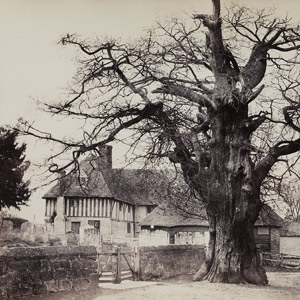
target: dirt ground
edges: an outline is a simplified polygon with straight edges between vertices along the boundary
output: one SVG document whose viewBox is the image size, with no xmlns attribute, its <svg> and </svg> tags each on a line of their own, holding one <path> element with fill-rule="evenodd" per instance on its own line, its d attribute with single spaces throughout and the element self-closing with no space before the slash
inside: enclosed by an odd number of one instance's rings
<svg viewBox="0 0 300 300">
<path fill-rule="evenodd" d="M 179 300 L 205 299 L 230 300 L 245 300 L 249 299 L 262 300 L 300 300 L 300 273 L 288 273 L 272 272 L 268 274 L 269 282 L 268 286 L 239 285 L 229 284 L 219 284 L 204 282 L 192 282 L 190 277 L 174 278 L 170 280 L 152 283 L 148 287 L 146 282 L 140 284 L 119 286 L 118 289 L 113 288 L 101 288 L 78 292 L 65 292 L 31 297 L 32 300 L 94 300 L 122 300 L 126 299 L 133 300 L 162 300 L 166 299 Z"/>
</svg>

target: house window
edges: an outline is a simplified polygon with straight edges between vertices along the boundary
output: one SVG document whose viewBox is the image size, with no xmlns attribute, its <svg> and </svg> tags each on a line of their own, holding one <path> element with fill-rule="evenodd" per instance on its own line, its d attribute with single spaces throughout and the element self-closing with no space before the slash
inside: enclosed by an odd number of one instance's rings
<svg viewBox="0 0 300 300">
<path fill-rule="evenodd" d="M 257 227 L 257 234 L 260 235 L 269 235 L 269 227 Z"/>
<path fill-rule="evenodd" d="M 127 233 L 130 234 L 131 232 L 131 224 L 129 221 L 127 224 Z"/>
<path fill-rule="evenodd" d="M 132 212 L 131 211 L 131 207 L 129 205 L 128 207 L 128 213 Z"/>
<path fill-rule="evenodd" d="M 175 234 L 174 233 L 170 233 L 169 238 L 169 244 L 175 244 Z"/>
<path fill-rule="evenodd" d="M 100 221 L 94 221 L 94 226 L 96 229 L 100 229 Z"/>
<path fill-rule="evenodd" d="M 100 229 L 100 221 L 94 220 L 88 220 L 88 225 L 92 226 L 97 229 Z"/>
<path fill-rule="evenodd" d="M 80 228 L 80 222 L 71 222 L 71 231 L 72 231 L 77 234 L 79 234 Z"/>
<path fill-rule="evenodd" d="M 55 199 L 47 199 L 46 202 L 46 207 L 45 216 L 50 216 L 52 215 L 54 211 L 56 211 L 57 200 Z"/>
</svg>

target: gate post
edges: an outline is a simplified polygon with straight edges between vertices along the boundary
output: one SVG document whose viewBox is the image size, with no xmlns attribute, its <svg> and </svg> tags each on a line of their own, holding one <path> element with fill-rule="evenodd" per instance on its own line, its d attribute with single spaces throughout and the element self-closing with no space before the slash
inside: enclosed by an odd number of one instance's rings
<svg viewBox="0 0 300 300">
<path fill-rule="evenodd" d="M 117 284 L 121 283 L 121 251 L 120 247 L 117 247 L 117 252 L 116 265 L 116 269 L 115 274 L 114 283 Z"/>
<path fill-rule="evenodd" d="M 264 265 L 263 256 L 263 252 L 261 248 L 262 247 L 257 246 L 257 255 L 256 253 L 257 257 L 257 258 L 259 265 L 262 265 L 260 266 Z"/>
<path fill-rule="evenodd" d="M 140 257 L 139 248 L 140 247 L 136 246 L 134 248 L 134 272 L 133 277 L 134 281 L 138 281 L 139 279 L 139 271 Z"/>
</svg>

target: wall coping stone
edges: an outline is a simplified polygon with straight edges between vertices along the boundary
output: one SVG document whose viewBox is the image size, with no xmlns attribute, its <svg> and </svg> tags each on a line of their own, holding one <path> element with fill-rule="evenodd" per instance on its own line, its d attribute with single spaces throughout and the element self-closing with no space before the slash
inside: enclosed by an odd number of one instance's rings
<svg viewBox="0 0 300 300">
<path fill-rule="evenodd" d="M 171 251 L 178 250 L 188 250 L 205 249 L 205 246 L 201 245 L 164 245 L 162 246 L 140 246 L 139 248 L 141 252 L 147 252 L 160 251 L 173 250 Z"/>
<path fill-rule="evenodd" d="M 92 256 L 96 256 L 97 252 L 96 247 L 92 246 L 46 246 L 44 247 L 4 247 L 0 249 L 0 259 L 3 258 L 19 259 L 28 258 L 34 258 L 32 259 L 41 258 L 46 258 L 62 256 L 79 256 L 83 257 Z"/>
</svg>

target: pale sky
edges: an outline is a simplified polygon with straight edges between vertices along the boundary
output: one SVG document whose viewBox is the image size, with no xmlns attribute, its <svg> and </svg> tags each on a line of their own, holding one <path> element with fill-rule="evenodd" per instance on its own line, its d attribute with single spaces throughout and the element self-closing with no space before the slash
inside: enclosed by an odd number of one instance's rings
<svg viewBox="0 0 300 300">
<path fill-rule="evenodd" d="M 36 99 L 46 102 L 64 98 L 65 88 L 71 80 L 76 68 L 73 60 L 75 56 L 74 48 L 56 45 L 60 38 L 67 33 L 76 33 L 84 38 L 105 37 L 121 37 L 125 39 L 138 37 L 143 34 L 143 30 L 154 25 L 156 20 L 163 20 L 174 15 L 188 17 L 195 13 L 209 13 L 211 8 L 211 0 L 68 0 L 0 0 L 0 34 L 1 38 L 0 55 L 0 126 L 7 124 L 15 125 L 19 117 L 29 120 L 34 120 L 44 129 L 62 127 L 62 122 L 44 116 L 38 111 L 35 103 Z M 235 2 L 246 6 L 260 8 L 274 6 L 281 15 L 287 13 L 299 22 L 300 0 L 243 0 Z M 34 194 L 29 207 L 22 209 L 19 215 L 30 220 L 35 216 L 35 221 L 42 222 L 44 217 L 44 201 L 40 197 L 46 190 Z M 27 157 L 33 161 L 38 160 L 43 157 L 43 152 L 32 139 L 28 145 Z M 68 123 L 66 130 L 72 132 L 72 126 Z M 222 1 L 229 4 L 233 1 Z"/>
</svg>

